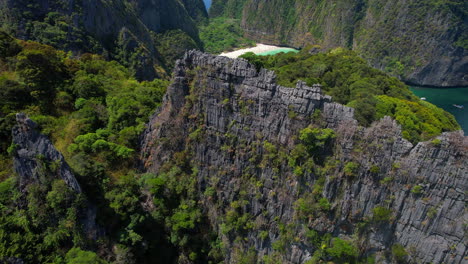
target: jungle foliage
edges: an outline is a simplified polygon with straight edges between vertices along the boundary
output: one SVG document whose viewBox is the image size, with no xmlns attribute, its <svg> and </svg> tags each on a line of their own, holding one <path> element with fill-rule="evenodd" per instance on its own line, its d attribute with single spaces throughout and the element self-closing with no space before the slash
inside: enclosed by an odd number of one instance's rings
<svg viewBox="0 0 468 264">
<path fill-rule="evenodd" d="M 229 50 L 236 48 L 240 48 L 254 46 L 255 42 L 250 40 L 243 37 L 243 32 L 240 26 L 239 20 L 227 18 L 219 17 L 210 20 L 209 24 L 200 27 L 200 37 L 204 45 L 205 50 L 210 53 L 217 54 Z"/>
<path fill-rule="evenodd" d="M 85 54 L 78 58 L 73 58 L 69 54 L 36 42 L 17 40 L 4 33 L 0 32 L 0 221 L 0 257 L 17 257 L 29 263 L 105 263 L 95 252 L 114 252 L 105 256 L 115 256 L 105 261 L 118 260 L 122 263 L 132 263 L 157 256 L 163 262 L 171 258 L 171 246 L 165 238 L 164 219 L 157 219 L 142 207 L 143 196 L 137 175 L 134 171 L 139 137 L 150 115 L 160 104 L 168 82 L 163 80 L 140 82 L 134 79 L 131 72 L 116 62 L 108 61 L 97 55 Z M 82 194 L 73 193 L 62 180 L 51 180 L 45 184 L 32 184 L 27 187 L 26 193 L 19 193 L 11 163 L 11 132 L 16 112 L 24 112 L 39 125 L 42 133 L 48 135 L 72 168 L 83 190 Z M 110 232 L 96 241 L 86 236 L 82 228 L 83 212 L 91 203 L 97 207 L 97 224 Z M 44 168 L 53 170 L 53 164 L 44 164 Z M 50 175 L 52 171 L 44 170 L 44 176 Z"/>
</svg>

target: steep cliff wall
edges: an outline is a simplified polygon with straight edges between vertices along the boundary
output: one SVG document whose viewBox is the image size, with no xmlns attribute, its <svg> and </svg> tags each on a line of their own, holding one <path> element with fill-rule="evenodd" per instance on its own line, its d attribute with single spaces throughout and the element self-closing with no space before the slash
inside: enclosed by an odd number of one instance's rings
<svg viewBox="0 0 468 264">
<path fill-rule="evenodd" d="M 73 201 L 78 198 L 74 197 L 82 194 L 82 189 L 69 166 L 62 155 L 45 135 L 40 134 L 36 123 L 30 119 L 23 113 L 16 114 L 17 125 L 13 128 L 12 152 L 14 163 L 14 169 L 18 176 L 17 181 L 19 185 L 19 190 L 24 199 L 24 203 L 31 203 L 29 198 L 32 192 L 40 198 L 41 194 L 37 192 L 36 187 L 43 190 L 50 190 L 55 180 L 62 180 L 65 184 L 60 187 L 63 196 L 61 198 Z M 70 221 L 78 221 L 80 225 L 78 226 L 79 230 L 85 234 L 88 239 L 95 240 L 105 232 L 96 222 L 96 206 L 82 198 L 81 202 L 69 203 L 63 210 L 69 209 L 76 207 L 78 211 L 75 215 L 71 217 Z M 54 228 L 53 222 L 58 216 L 52 212 L 48 217 L 50 222 L 41 224 L 49 224 L 48 228 Z M 36 206 L 28 204 L 29 208 Z M 62 215 L 59 218 L 63 219 L 66 217 Z M 19 208 L 24 205 L 18 204 Z M 70 228 L 69 232 L 73 232 Z"/>
<path fill-rule="evenodd" d="M 222 15 L 240 18 L 247 36 L 262 42 L 300 47 L 310 44 L 318 44 L 325 48 L 341 46 L 355 49 L 376 68 L 383 69 L 407 81 L 422 85 L 447 86 L 468 86 L 467 67 L 468 69 L 467 42 L 466 1 L 428 1 L 412 0 L 408 1 L 398 0 L 389 1 L 375 0 L 318 1 L 314 0 L 298 1 L 291 0 L 283 1 L 275 0 L 269 1 L 231 0 L 229 1 L 214 1 L 210 15 L 217 16 Z"/>
<path fill-rule="evenodd" d="M 176 64 L 173 83 L 168 89 L 163 105 L 151 119 L 143 138 L 141 157 L 147 172 L 159 173 L 170 165 L 176 163 L 182 152 L 187 155 L 194 173 L 188 181 L 196 180 L 198 202 L 222 241 L 224 257 L 229 264 L 248 259 L 257 262 L 303 263 L 309 260 L 338 260 L 372 259 L 378 263 L 405 261 L 420 263 L 462 263 L 467 253 L 465 234 L 467 215 L 465 208 L 468 179 L 468 139 L 458 132 L 445 133 L 432 142 L 422 142 L 414 146 L 401 137 L 401 129 L 395 121 L 387 117 L 367 128 L 359 127 L 353 117 L 353 109 L 332 102 L 332 98 L 322 94 L 319 86 L 309 87 L 300 81 L 295 89 L 275 85 L 275 73 L 263 69 L 259 71 L 244 60 L 233 60 L 192 51 Z M 344 243 L 349 250 L 345 251 L 338 250 Z"/>
<path fill-rule="evenodd" d="M 10 33 L 21 39 L 36 41 L 79 54 L 84 52 L 101 53 L 110 58 L 119 60 L 136 71 L 136 76 L 140 79 L 151 79 L 162 73 L 165 64 L 154 44 L 154 40 L 151 32 L 160 33 L 169 30 L 179 29 L 199 43 L 196 21 L 208 17 L 201 0 L 171 1 L 122 0 L 114 1 L 96 1 L 92 0 L 74 1 L 48 1 L 0 0 L 0 17 L 1 29 Z"/>
<path fill-rule="evenodd" d="M 37 125 L 24 114 L 16 114 L 17 125 L 13 128 L 14 162 L 14 166 L 19 178 L 19 184 L 22 191 L 30 184 L 48 184 L 52 179 L 46 179 L 45 174 L 47 170 L 46 166 L 51 163 L 55 163 L 56 169 L 54 177 L 64 180 L 68 187 L 77 192 L 81 192 L 81 188 L 61 153 L 57 151 L 49 139 L 45 136 L 40 134 L 37 130 Z"/>
</svg>

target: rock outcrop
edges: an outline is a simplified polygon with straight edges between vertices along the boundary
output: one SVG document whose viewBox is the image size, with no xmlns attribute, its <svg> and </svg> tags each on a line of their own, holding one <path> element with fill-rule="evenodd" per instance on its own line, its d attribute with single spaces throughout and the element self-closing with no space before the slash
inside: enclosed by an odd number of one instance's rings
<svg viewBox="0 0 468 264">
<path fill-rule="evenodd" d="M 468 86 L 467 70 L 468 66 L 467 33 L 468 25 L 466 21 L 466 1 L 461 0 L 440 2 L 417 0 L 394 0 L 390 1 L 378 0 L 365 1 L 361 0 L 328 1 L 312 0 L 301 1 L 287 0 L 256 1 L 248 0 L 214 0 L 210 12 L 212 16 L 227 16 L 239 19 L 247 37 L 265 43 L 287 45 L 295 47 L 303 47 L 309 45 L 319 45 L 326 49 L 333 48 L 338 46 L 351 48 L 355 50 L 375 67 L 384 70 L 409 82 L 420 85 L 441 86 Z"/>
<path fill-rule="evenodd" d="M 324 237 L 328 236 L 339 237 L 358 246 L 360 257 L 372 257 L 379 263 L 389 263 L 392 258 L 419 263 L 464 263 L 467 254 L 466 235 L 466 191 L 468 187 L 468 139 L 459 132 L 445 133 L 430 142 L 421 142 L 414 146 L 402 137 L 400 125 L 387 116 L 368 128 L 360 127 L 353 117 L 353 109 L 333 102 L 329 96 L 323 95 L 319 86 L 309 87 L 300 81 L 295 89 L 276 85 L 274 72 L 263 69 L 259 70 L 243 59 L 234 60 L 191 51 L 178 61 L 174 71 L 173 83 L 168 89 L 163 105 L 152 117 L 142 140 L 141 159 L 146 171 L 157 173 L 165 165 L 170 164 L 179 152 L 189 153 L 192 166 L 195 170 L 199 201 L 212 227 L 223 241 L 226 263 L 235 263 L 252 252 L 258 262 L 274 259 L 283 263 L 303 263 L 328 250 L 310 237 L 310 229 Z M 304 143 L 298 137 L 305 127 L 326 131 L 333 130 L 336 137 L 311 152 L 304 150 Z M 401 247 L 405 254 L 394 253 Z"/>
<path fill-rule="evenodd" d="M 50 185 L 53 180 L 58 179 L 62 179 L 70 189 L 79 194 L 82 193 L 81 187 L 63 156 L 53 145 L 51 141 L 44 135 L 40 134 L 37 130 L 37 124 L 22 113 L 18 113 L 16 116 L 17 125 L 12 129 L 13 139 L 13 148 L 14 168 L 18 176 L 19 191 L 25 195 L 28 191 L 28 186 L 32 184 L 38 184 L 46 186 Z M 79 213 L 78 218 L 85 235 L 89 239 L 95 240 L 104 234 L 104 229 L 96 224 L 96 206 L 90 202 L 86 202 Z"/>
<path fill-rule="evenodd" d="M 45 136 L 41 134 L 36 130 L 37 126 L 35 122 L 30 119 L 24 114 L 21 113 L 16 115 L 17 125 L 13 128 L 14 164 L 15 170 L 19 177 L 20 190 L 23 191 L 27 185 L 34 183 L 45 184 L 45 182 L 50 175 L 44 175 L 49 169 L 46 167 L 53 164 L 53 171 L 51 171 L 57 179 L 63 179 L 70 188 L 79 193 L 81 192 L 81 188 L 69 166 L 66 162 L 62 154 L 56 150 L 51 141 Z"/>
</svg>

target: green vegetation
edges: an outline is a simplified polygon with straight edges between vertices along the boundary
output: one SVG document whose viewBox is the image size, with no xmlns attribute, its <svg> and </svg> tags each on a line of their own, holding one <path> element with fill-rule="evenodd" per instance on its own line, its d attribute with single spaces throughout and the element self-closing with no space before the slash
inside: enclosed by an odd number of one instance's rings
<svg viewBox="0 0 468 264">
<path fill-rule="evenodd" d="M 429 219 L 432 219 L 436 217 L 438 212 L 438 208 L 436 207 L 431 207 L 429 208 L 428 209 L 426 215 Z"/>
<path fill-rule="evenodd" d="M 423 187 L 419 185 L 414 186 L 411 190 L 411 194 L 412 193 L 416 195 L 418 195 L 422 193 L 423 191 Z"/>
<path fill-rule="evenodd" d="M 390 97 L 385 95 L 376 96 L 377 101 L 376 108 L 376 119 L 381 118 L 384 116 L 391 116 L 403 127 L 403 137 L 413 142 L 429 139 L 440 134 L 445 131 L 449 131 L 459 129 L 459 126 L 454 119 L 452 115 L 429 103 L 424 101 L 412 101 Z"/>
<path fill-rule="evenodd" d="M 387 176 L 388 177 L 384 177 L 380 182 L 380 184 L 387 184 L 393 181 L 394 179 L 393 177 Z"/>
<path fill-rule="evenodd" d="M 336 238 L 332 240 L 332 245 L 331 247 L 326 249 L 326 252 L 331 256 L 338 260 L 347 261 L 349 261 L 356 258 L 359 254 L 359 252 L 356 246 L 345 240 L 343 240 L 339 238 Z"/>
<path fill-rule="evenodd" d="M 378 174 L 380 171 L 380 167 L 379 167 L 375 165 L 374 165 L 370 168 L 370 172 L 374 174 Z"/>
<path fill-rule="evenodd" d="M 243 37 L 243 32 L 239 24 L 239 20 L 221 17 L 211 19 L 208 25 L 202 26 L 200 28 L 200 38 L 204 45 L 205 50 L 210 53 L 216 54 L 220 53 L 224 51 L 231 50 L 235 48 L 240 48 L 254 46 L 256 43 Z"/>
<path fill-rule="evenodd" d="M 335 132 L 331 129 L 327 128 L 323 129 L 310 126 L 303 129 L 299 132 L 299 137 L 300 143 L 295 146 L 293 150 L 292 150 L 288 159 L 289 161 L 289 165 L 299 171 L 306 172 L 304 171 L 311 172 L 316 163 L 323 164 L 326 155 L 330 154 L 331 150 L 331 144 L 333 140 L 336 136 Z"/>
<path fill-rule="evenodd" d="M 344 167 L 344 172 L 346 176 L 351 177 L 355 177 L 359 169 L 359 164 L 355 162 L 347 162 Z"/>
<path fill-rule="evenodd" d="M 306 147 L 307 151 L 312 154 L 315 154 L 324 149 L 327 145 L 331 143 L 331 140 L 336 137 L 335 133 L 332 129 L 326 128 L 324 129 L 308 127 L 300 131 L 299 138 L 303 143 Z"/>
<path fill-rule="evenodd" d="M 22 8 L 9 9 L 6 7 L 0 11 L 0 14 L 6 12 L 11 14 L 8 16 L 2 14 L 2 25 L 0 29 L 10 33 L 14 33 L 20 28 L 19 24 L 12 18 L 16 17 L 17 21 L 23 20 L 27 21 L 26 25 L 25 32 L 29 39 L 48 45 L 59 47 L 64 50 L 76 50 L 80 49 L 84 51 L 97 52 L 103 47 L 92 37 L 88 34 L 78 25 L 73 20 L 75 16 L 81 15 L 78 3 L 74 3 L 69 6 L 66 2 L 56 0 L 50 1 L 49 5 L 55 7 L 55 11 L 51 11 L 47 13 L 41 18 L 37 18 L 37 10 L 41 9 L 40 3 L 34 3 L 28 2 L 19 4 Z M 76 10 L 73 14 L 62 12 L 64 13 L 56 12 L 59 10 L 65 10 L 70 8 Z"/>
<path fill-rule="evenodd" d="M 170 74 L 174 61 L 174 57 L 179 57 L 188 49 L 196 48 L 202 49 L 196 26 L 197 21 L 201 23 L 208 18 L 203 5 L 199 2 L 182 1 L 172 0 L 142 4 L 137 4 L 129 0 L 88 2 L 84 1 L 77 1 L 49 0 L 46 5 L 37 1 L 17 0 L 13 3 L 0 6 L 0 30 L 5 31 L 26 40 L 36 41 L 77 55 L 87 53 L 101 54 L 107 59 L 117 60 L 121 64 L 130 69 L 138 80 L 150 80 L 156 77 L 166 77 Z M 159 12 L 158 18 L 154 19 L 147 16 L 148 12 Z"/>
<path fill-rule="evenodd" d="M 181 58 L 187 50 L 198 49 L 198 44 L 186 33 L 181 30 L 170 30 L 160 34 L 156 34 L 153 38 L 155 41 L 156 47 L 162 56 L 165 63 L 168 67 L 172 69 L 176 60 Z"/>
<path fill-rule="evenodd" d="M 305 230 L 310 243 L 312 243 L 316 249 L 311 259 L 306 264 L 321 263 L 332 260 L 334 264 L 335 263 L 365 263 L 359 258 L 360 252 L 354 240 L 344 239 L 337 237 L 332 238 L 330 234 L 320 235 L 315 231 L 311 230 Z"/>
<path fill-rule="evenodd" d="M 439 146 L 441 144 L 441 140 L 436 138 L 437 139 L 432 140 L 431 143 L 435 146 Z"/>
<path fill-rule="evenodd" d="M 389 209 L 385 207 L 381 206 L 378 206 L 373 209 L 373 213 L 372 220 L 376 222 L 387 222 L 391 220 L 392 215 L 392 211 Z"/>
<path fill-rule="evenodd" d="M 112 241 L 119 249 L 116 254 L 121 258 L 132 254 L 136 259 L 155 256 L 161 259 L 169 257 L 170 252 L 163 252 L 169 243 L 162 235 L 166 225 L 177 231 L 187 227 L 187 221 L 192 221 L 193 213 L 188 211 L 190 218 L 184 216 L 185 211 L 183 206 L 173 213 L 168 213 L 168 218 L 161 219 L 142 208 L 142 186 L 137 180 L 138 176 L 133 170 L 138 139 L 149 116 L 160 103 L 168 82 L 160 80 L 149 82 L 137 82 L 130 72 L 116 62 L 107 62 L 97 55 L 85 54 L 79 58 L 71 58 L 65 53 L 35 42 L 18 41 L 0 32 L 0 84 L 1 88 L 0 133 L 0 166 L 2 178 L 0 185 L 0 256 L 17 256 L 29 263 L 53 263 L 62 258 L 68 263 L 106 263 L 93 253 L 79 249 L 92 249 L 109 247 L 106 241 Z M 86 196 L 72 192 L 62 180 L 53 180 L 56 164 L 41 164 L 45 169 L 41 171 L 43 178 L 50 179 L 45 184 L 28 186 L 26 194 L 18 193 L 7 151 L 13 154 L 15 147 L 11 142 L 11 130 L 16 112 L 26 112 L 53 141 L 55 146 L 63 153 L 78 179 Z M 89 240 L 79 222 L 89 201 L 98 207 L 97 221 L 110 232 L 98 242 Z"/>
<path fill-rule="evenodd" d="M 403 246 L 399 244 L 395 244 L 391 247 L 391 251 L 393 256 L 397 263 L 407 263 L 407 260 L 408 254 Z"/>
<path fill-rule="evenodd" d="M 440 67 L 440 56 L 447 56 L 448 60 L 457 61 L 468 48 L 468 24 L 466 20 L 468 7 L 465 0 L 414 0 L 402 6 L 396 1 L 375 0 L 371 1 L 358 0 L 350 1 L 331 1 L 317 0 L 311 1 L 271 0 L 258 5 L 258 1 L 248 0 L 214 0 L 210 12 L 211 16 L 224 16 L 238 19 L 244 22 L 249 30 L 249 35 L 255 38 L 272 42 L 278 42 L 285 45 L 301 45 L 298 43 L 312 43 L 321 45 L 325 47 L 341 47 L 352 48 L 373 65 L 404 79 L 412 79 L 426 67 Z M 462 66 L 456 70 L 448 64 L 442 66 L 450 72 L 451 79 L 457 79 L 453 73 L 459 70 L 463 71 Z M 460 55 L 444 55 L 446 50 L 451 50 L 456 48 L 460 51 Z M 421 74 L 418 79 L 422 81 L 427 75 Z M 438 16 L 439 20 L 430 19 Z"/>
<path fill-rule="evenodd" d="M 414 96 L 406 85 L 400 81 L 376 69 L 371 68 L 364 60 L 351 51 L 339 48 L 326 53 L 321 53 L 313 55 L 308 52 L 309 48 L 305 48 L 299 53 L 289 53 L 270 56 L 257 56 L 251 53 L 240 56 L 252 62 L 258 68 L 264 67 L 276 71 L 278 83 L 288 87 L 295 87 L 297 80 L 304 80 L 308 85 L 321 84 L 324 92 L 332 96 L 334 101 L 347 105 L 355 109 L 355 117 L 361 125 L 367 126 L 386 115 L 391 116 L 403 127 L 403 136 L 413 143 L 429 139 L 446 131 L 453 131 L 460 128 L 452 115 L 437 107 Z"/>
<path fill-rule="evenodd" d="M 67 264 L 106 264 L 107 262 L 99 258 L 96 253 L 88 251 L 84 251 L 78 248 L 72 248 L 66 255 L 65 259 L 66 263 Z"/>
</svg>

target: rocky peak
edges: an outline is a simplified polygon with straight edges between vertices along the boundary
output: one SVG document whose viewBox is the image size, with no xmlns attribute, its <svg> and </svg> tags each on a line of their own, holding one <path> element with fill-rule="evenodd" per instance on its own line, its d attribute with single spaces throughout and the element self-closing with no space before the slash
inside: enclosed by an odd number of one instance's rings
<svg viewBox="0 0 468 264">
<path fill-rule="evenodd" d="M 14 167 L 19 177 L 20 189 L 23 191 L 28 184 L 35 183 L 43 183 L 46 177 L 52 176 L 64 180 L 70 188 L 77 192 L 81 192 L 80 186 L 70 169 L 63 156 L 60 152 L 56 150 L 52 143 L 48 138 L 37 131 L 37 124 L 22 113 L 16 115 L 17 125 L 13 128 L 12 135 L 13 133 L 14 159 Z M 46 167 L 50 167 L 51 175 L 45 175 Z"/>
<path fill-rule="evenodd" d="M 385 117 L 366 128 L 359 126 L 353 116 L 353 109 L 333 102 L 332 98 L 323 94 L 318 84 L 310 87 L 299 81 L 294 89 L 275 84 L 275 73 L 264 69 L 259 70 L 244 60 L 214 56 L 191 50 L 175 66 L 173 83 L 168 89 L 163 105 L 151 119 L 143 136 L 141 157 L 146 171 L 157 173 L 166 164 L 173 162 L 174 153 L 186 151 L 190 156 L 191 166 L 196 167 L 200 203 L 212 226 L 226 246 L 226 263 L 236 263 L 244 252 L 253 250 L 258 260 L 271 256 L 283 263 L 305 263 L 322 250 L 308 241 L 306 234 L 309 229 L 358 244 L 362 256 L 374 256 L 378 264 L 392 262 L 392 248 L 405 248 L 405 260 L 426 263 L 463 263 L 467 250 L 465 239 L 467 213 L 464 207 L 467 201 L 465 191 L 468 187 L 468 140 L 460 132 L 444 133 L 434 140 L 413 145 L 402 137 L 401 127 L 391 117 Z M 335 136 L 331 142 L 313 156 L 304 151 L 299 155 L 301 142 L 297 137 L 306 126 L 321 130 L 332 129 Z M 253 225 L 247 232 L 235 229 L 226 230 L 228 212 L 233 215 L 231 204 L 245 204 L 236 210 Z M 327 201 L 320 208 L 318 200 Z M 211 195 L 204 193 L 209 187 Z"/>
</svg>

